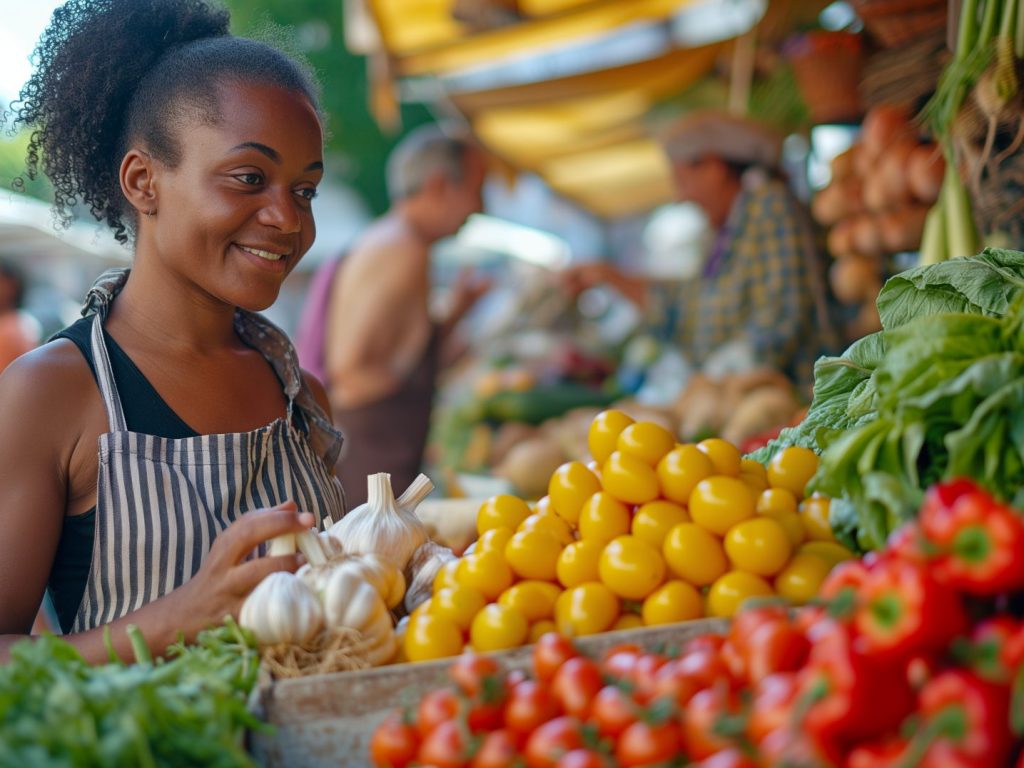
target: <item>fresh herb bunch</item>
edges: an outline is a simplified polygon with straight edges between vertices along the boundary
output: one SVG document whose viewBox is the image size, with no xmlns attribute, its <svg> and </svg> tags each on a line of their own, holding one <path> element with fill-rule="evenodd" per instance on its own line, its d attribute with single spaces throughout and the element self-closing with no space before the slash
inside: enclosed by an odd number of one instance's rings
<svg viewBox="0 0 1024 768">
<path fill-rule="evenodd" d="M 856 342 L 841 358 L 824 358 L 816 364 L 815 398 L 805 420 L 754 457 L 764 460 L 785 445 L 802 445 L 822 453 L 822 462 L 811 488 L 834 497 L 831 523 L 845 543 L 865 549 L 879 549 L 893 529 L 916 513 L 925 488 L 943 478 L 970 477 L 1001 500 L 1021 505 L 1024 485 L 1024 422 L 1019 417 L 1024 405 L 1024 253 L 989 249 L 980 255 L 911 270 L 890 279 L 877 300 L 884 330 Z"/>
<path fill-rule="evenodd" d="M 88 664 L 71 644 L 52 635 L 24 641 L 11 648 L 11 661 L 0 668 L 0 766 L 168 766 L 172 765 L 253 766 L 243 744 L 244 729 L 266 727 L 247 710 L 246 698 L 257 680 L 258 658 L 252 637 L 229 618 L 223 626 L 201 632 L 194 645 L 176 644 L 168 649 L 166 659 L 153 660 L 138 629 L 128 627 L 137 662 L 125 665 L 110 651 L 113 663 L 96 666 Z"/>
</svg>

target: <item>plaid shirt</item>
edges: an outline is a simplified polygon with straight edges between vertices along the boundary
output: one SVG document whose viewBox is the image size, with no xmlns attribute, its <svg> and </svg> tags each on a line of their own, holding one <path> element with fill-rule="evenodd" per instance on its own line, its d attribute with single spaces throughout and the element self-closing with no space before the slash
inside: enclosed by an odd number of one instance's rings
<svg viewBox="0 0 1024 768">
<path fill-rule="evenodd" d="M 674 284 L 662 283 L 652 287 L 649 319 L 670 334 L 685 356 L 699 366 L 716 350 L 731 341 L 746 342 L 758 363 L 775 368 L 790 377 L 808 397 L 813 383 L 813 364 L 821 354 L 836 352 L 837 341 L 826 305 L 823 271 L 806 212 L 782 180 L 770 179 L 755 169 L 744 175 L 741 190 L 729 214 L 725 227 L 719 234 L 702 278 Z"/>
</svg>

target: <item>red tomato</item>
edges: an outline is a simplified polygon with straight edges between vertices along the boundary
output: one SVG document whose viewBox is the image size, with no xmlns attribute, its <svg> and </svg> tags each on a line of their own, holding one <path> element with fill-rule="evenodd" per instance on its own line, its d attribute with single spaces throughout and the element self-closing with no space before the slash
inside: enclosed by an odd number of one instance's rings
<svg viewBox="0 0 1024 768">
<path fill-rule="evenodd" d="M 506 768 L 513 764 L 519 753 L 515 737 L 508 730 L 500 729 L 489 732 L 485 735 L 471 762 L 471 768 Z"/>
<path fill-rule="evenodd" d="M 423 697 L 418 705 L 416 723 L 417 729 L 421 737 L 425 737 L 439 725 L 452 720 L 458 716 L 460 709 L 460 702 L 458 696 L 452 688 L 442 688 L 430 691 Z"/>
<path fill-rule="evenodd" d="M 415 728 L 404 721 L 400 715 L 396 713 L 387 717 L 375 730 L 371 738 L 370 747 L 371 758 L 376 768 L 404 768 L 416 758 L 419 745 L 419 737 Z"/>
<path fill-rule="evenodd" d="M 795 673 L 787 672 L 774 674 L 764 678 L 756 684 L 747 722 L 747 735 L 754 744 L 758 744 L 770 733 L 791 723 L 793 719 L 793 709 L 799 686 Z"/>
<path fill-rule="evenodd" d="M 691 678 L 702 688 L 709 687 L 719 681 L 732 681 L 731 674 L 720 653 L 704 650 L 690 651 L 676 661 L 679 672 Z"/>
<path fill-rule="evenodd" d="M 629 726 L 638 720 L 639 714 L 638 708 L 630 696 L 616 685 L 608 685 L 601 689 L 593 699 L 590 715 L 590 719 L 597 727 L 600 735 L 614 739 Z"/>
<path fill-rule="evenodd" d="M 594 661 L 583 657 L 576 657 L 565 662 L 557 671 L 551 683 L 551 692 L 567 714 L 585 719 L 590 710 L 593 700 L 604 684 L 599 667 Z"/>
<path fill-rule="evenodd" d="M 668 722 L 658 725 L 653 725 L 643 721 L 637 721 L 631 725 L 620 735 L 616 745 L 615 756 L 619 764 L 625 768 L 666 763 L 676 757 L 682 747 L 682 738 L 677 725 L 673 722 Z"/>
<path fill-rule="evenodd" d="M 564 662 L 577 656 L 577 652 L 569 639 L 555 632 L 544 634 L 534 646 L 533 659 L 534 670 L 537 680 L 541 682 L 549 682 L 554 678 L 555 674 Z"/>
<path fill-rule="evenodd" d="M 673 701 L 680 710 L 684 709 L 692 697 L 702 686 L 695 678 L 685 673 L 677 660 L 671 660 L 656 672 L 652 701 L 666 699 Z"/>
<path fill-rule="evenodd" d="M 472 733 L 482 733 L 498 729 L 503 725 L 504 717 L 504 699 L 493 702 L 484 701 L 479 697 L 471 702 L 466 717 L 466 723 Z"/>
<path fill-rule="evenodd" d="M 746 663 L 747 680 L 751 683 L 755 683 L 776 672 L 787 672 L 799 669 L 807 659 L 810 649 L 810 644 L 806 637 L 787 620 L 767 622 L 756 628 L 750 636 L 747 646 Z"/>
<path fill-rule="evenodd" d="M 512 689 L 506 702 L 504 715 L 506 728 L 525 737 L 542 724 L 561 715 L 561 707 L 548 688 L 533 680 L 526 680 L 519 683 Z"/>
<path fill-rule="evenodd" d="M 456 658 L 449 670 L 449 675 L 463 692 L 468 696 L 473 697 L 480 693 L 487 679 L 497 679 L 500 673 L 500 668 L 497 662 L 492 658 L 472 653 L 464 653 Z"/>
<path fill-rule="evenodd" d="M 718 734 L 716 727 L 723 717 L 735 715 L 741 706 L 725 682 L 720 683 L 700 691 L 692 697 L 682 716 L 685 748 L 691 758 L 702 759 L 734 746 L 733 741 Z"/>
<path fill-rule="evenodd" d="M 586 749 L 574 749 L 561 757 L 557 764 L 557 768 L 607 768 L 608 764 L 605 758 L 599 753 Z"/>
<path fill-rule="evenodd" d="M 563 716 L 545 723 L 532 733 L 527 741 L 524 752 L 528 768 L 557 768 L 558 760 L 566 753 L 582 747 L 581 721 L 571 716 Z"/>
<path fill-rule="evenodd" d="M 449 720 L 439 724 L 426 736 L 420 745 L 417 755 L 417 762 L 435 768 L 463 768 L 469 764 L 468 749 L 464 730 L 455 722 Z"/>
<path fill-rule="evenodd" d="M 725 655 L 729 666 L 734 675 L 740 679 L 746 679 L 748 674 L 746 664 L 750 646 L 750 639 L 753 633 L 764 624 L 782 621 L 788 621 L 788 615 L 785 608 L 781 606 L 762 606 L 757 608 L 742 610 L 736 613 L 731 622 L 726 645 L 728 650 Z"/>
<path fill-rule="evenodd" d="M 801 729 L 788 726 L 776 730 L 766 736 L 759 746 L 759 757 L 765 765 L 833 765 L 836 761 L 827 757 L 817 745 Z"/>
<path fill-rule="evenodd" d="M 655 654 L 646 653 L 637 658 L 629 678 L 633 685 L 633 695 L 636 700 L 642 703 L 648 702 L 654 694 L 657 673 L 668 661 L 665 657 Z"/>
<path fill-rule="evenodd" d="M 621 680 L 631 679 L 633 668 L 643 652 L 639 647 L 617 647 L 610 650 L 602 659 L 601 667 L 604 672 Z"/>
<path fill-rule="evenodd" d="M 690 639 L 683 645 L 683 654 L 691 652 L 689 651 L 708 650 L 717 653 L 723 646 L 726 639 L 724 636 L 712 634 L 705 634 Z"/>
<path fill-rule="evenodd" d="M 737 749 L 728 749 L 719 752 L 697 763 L 691 764 L 690 768 L 757 768 L 757 764 Z"/>
</svg>

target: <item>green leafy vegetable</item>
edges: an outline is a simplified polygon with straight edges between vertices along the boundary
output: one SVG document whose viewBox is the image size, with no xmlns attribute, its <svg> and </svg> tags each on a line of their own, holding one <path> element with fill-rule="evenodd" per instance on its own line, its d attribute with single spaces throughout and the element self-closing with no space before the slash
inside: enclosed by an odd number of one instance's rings
<svg viewBox="0 0 1024 768">
<path fill-rule="evenodd" d="M 0 766 L 169 766 L 173 765 L 248 766 L 253 764 L 241 741 L 245 729 L 266 727 L 247 710 L 246 698 L 256 681 L 258 656 L 250 636 L 230 619 L 224 626 L 201 633 L 195 645 L 176 644 L 169 649 L 167 660 L 152 660 L 139 631 L 129 628 L 138 662 L 129 666 L 119 662 L 97 666 L 88 665 L 72 645 L 52 635 L 20 642 L 11 648 L 11 661 L 0 668 Z"/>
</svg>

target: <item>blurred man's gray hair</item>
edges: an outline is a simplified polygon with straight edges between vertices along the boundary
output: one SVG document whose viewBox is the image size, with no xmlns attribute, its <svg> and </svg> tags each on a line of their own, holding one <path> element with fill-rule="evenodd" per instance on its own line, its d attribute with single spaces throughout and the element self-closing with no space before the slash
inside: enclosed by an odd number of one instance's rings
<svg viewBox="0 0 1024 768">
<path fill-rule="evenodd" d="M 419 192 L 430 177 L 439 172 L 450 180 L 459 181 L 465 172 L 465 157 L 471 146 L 468 136 L 447 132 L 437 125 L 429 124 L 414 129 L 399 142 L 389 156 L 386 172 L 388 193 L 393 202 L 407 198 Z"/>
</svg>

